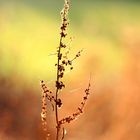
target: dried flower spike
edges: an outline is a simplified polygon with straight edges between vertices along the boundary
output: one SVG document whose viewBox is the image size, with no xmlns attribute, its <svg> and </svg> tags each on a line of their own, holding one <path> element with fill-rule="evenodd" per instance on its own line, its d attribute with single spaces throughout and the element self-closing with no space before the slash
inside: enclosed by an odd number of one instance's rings
<svg viewBox="0 0 140 140">
<path fill-rule="evenodd" d="M 46 132 L 47 128 L 47 102 L 48 100 L 51 104 L 55 114 L 56 124 L 56 140 L 64 140 L 66 131 L 64 127 L 64 126 L 66 123 L 70 123 L 74 120 L 75 120 L 83 113 L 84 107 L 89 95 L 90 91 L 90 81 L 88 88 L 85 90 L 85 94 L 80 104 L 77 108 L 75 112 L 68 116 L 61 119 L 60 121 L 59 116 L 58 108 L 62 108 L 61 107 L 63 104 L 61 98 L 58 96 L 62 93 L 61 92 L 65 86 L 63 79 L 65 75 L 66 68 L 69 68 L 71 71 L 73 68 L 73 61 L 79 57 L 81 56 L 81 52 L 84 50 L 81 50 L 77 53 L 73 59 L 69 59 L 70 47 L 68 49 L 68 44 L 64 43 L 64 40 L 67 36 L 67 28 L 69 24 L 68 18 L 68 14 L 70 6 L 70 0 L 64 0 L 64 7 L 61 12 L 61 18 L 62 22 L 60 28 L 60 40 L 59 45 L 55 54 L 56 54 L 57 58 L 57 63 L 55 64 L 57 71 L 56 75 L 55 88 L 55 92 L 53 93 L 46 85 L 44 81 L 41 81 L 42 95 L 42 107 L 41 116 L 43 127 L 43 128 Z M 48 140 L 50 136 L 50 135 L 45 138 Z"/>
</svg>

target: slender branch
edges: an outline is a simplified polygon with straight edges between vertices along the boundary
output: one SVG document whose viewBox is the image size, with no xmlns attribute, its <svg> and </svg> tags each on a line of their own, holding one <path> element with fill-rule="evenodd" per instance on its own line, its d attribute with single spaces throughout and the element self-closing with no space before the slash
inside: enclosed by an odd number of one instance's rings
<svg viewBox="0 0 140 140">
<path fill-rule="evenodd" d="M 57 66 L 57 83 L 59 83 L 59 78 L 60 80 L 59 75 L 59 71 L 60 73 L 59 69 L 60 61 L 59 57 L 61 52 L 61 47 L 62 37 L 61 35 L 60 41 L 58 53 L 58 57 Z M 55 114 L 57 127 L 57 131 L 56 140 L 58 140 L 58 139 L 59 133 L 58 135 L 59 131 L 58 128 L 59 130 L 58 126 L 59 120 L 58 113 L 58 109 L 57 102 L 55 104 Z M 56 102 L 58 99 L 58 95 L 59 89 L 56 85 L 56 91 L 55 96 Z"/>
<path fill-rule="evenodd" d="M 65 136 L 65 128 L 63 126 L 62 132 L 62 136 L 61 140 L 64 140 Z"/>
</svg>

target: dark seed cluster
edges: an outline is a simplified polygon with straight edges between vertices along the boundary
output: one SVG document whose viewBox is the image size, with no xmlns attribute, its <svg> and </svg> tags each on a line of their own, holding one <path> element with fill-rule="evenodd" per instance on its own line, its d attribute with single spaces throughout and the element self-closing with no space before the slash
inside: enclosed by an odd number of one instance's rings
<svg viewBox="0 0 140 140">
<path fill-rule="evenodd" d="M 61 81 L 60 82 L 56 81 L 56 85 L 57 89 L 61 90 L 61 89 L 65 87 L 64 83 Z"/>
<path fill-rule="evenodd" d="M 61 107 L 62 106 L 62 102 L 61 99 L 57 99 L 56 103 L 58 107 Z"/>
<path fill-rule="evenodd" d="M 64 42 L 63 44 L 63 39 L 66 37 L 67 33 L 66 34 L 68 23 L 69 25 L 68 19 L 68 15 L 69 7 L 70 3 L 69 0 L 65 0 L 64 7 L 61 12 L 61 17 L 62 21 L 60 29 L 61 30 L 60 35 L 60 42 L 57 52 L 58 61 L 57 64 L 54 65 L 57 66 L 57 76 L 56 87 L 57 91 L 61 90 L 66 87 L 65 86 L 65 85 L 61 79 L 64 77 L 65 71 L 66 68 L 64 67 L 68 65 L 68 62 L 65 61 L 67 61 L 65 56 L 61 51 L 61 49 L 63 49 L 67 48 L 67 46 Z"/>
<path fill-rule="evenodd" d="M 60 29 L 61 29 L 61 33 L 60 34 L 62 38 L 65 38 L 67 34 L 66 31 L 68 24 L 69 24 L 68 19 L 68 15 L 69 7 L 70 3 L 69 0 L 65 0 L 65 2 L 63 10 L 61 11 L 61 15 L 62 23 Z M 65 45 L 61 44 L 62 45 L 60 46 L 65 48 Z"/>
</svg>

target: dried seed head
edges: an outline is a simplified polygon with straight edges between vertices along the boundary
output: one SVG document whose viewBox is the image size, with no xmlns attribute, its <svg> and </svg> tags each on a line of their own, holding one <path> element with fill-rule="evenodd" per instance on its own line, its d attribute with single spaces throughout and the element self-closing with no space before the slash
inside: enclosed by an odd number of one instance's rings
<svg viewBox="0 0 140 140">
<path fill-rule="evenodd" d="M 66 123 L 70 123 L 72 121 L 77 119 L 79 115 L 80 116 L 83 112 L 83 111 L 86 101 L 87 101 L 90 89 L 90 82 L 89 85 L 87 89 L 85 91 L 86 94 L 83 98 L 83 100 L 80 105 L 77 109 L 77 111 L 70 116 L 64 118 L 59 121 L 59 126 L 60 126 Z"/>
<path fill-rule="evenodd" d="M 61 34 L 60 32 L 62 39 L 64 36 L 64 39 L 67 34 L 63 32 L 65 32 L 68 25 L 69 24 L 68 19 L 68 14 L 70 3 L 70 1 L 69 0 L 65 0 L 64 7 L 61 12 L 60 14 L 61 14 L 62 23 L 60 28 L 61 30 Z"/>
</svg>

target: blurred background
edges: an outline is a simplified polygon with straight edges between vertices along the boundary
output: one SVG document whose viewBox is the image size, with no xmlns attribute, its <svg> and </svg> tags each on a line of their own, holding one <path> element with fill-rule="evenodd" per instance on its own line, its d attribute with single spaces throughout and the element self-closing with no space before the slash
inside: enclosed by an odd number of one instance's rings
<svg viewBox="0 0 140 140">
<path fill-rule="evenodd" d="M 65 78 L 66 87 L 60 96 L 63 100 L 63 106 L 60 112 L 60 118 L 68 115 L 75 111 L 81 101 L 88 83 L 90 74 L 92 71 L 92 90 L 89 99 L 85 108 L 85 113 L 77 120 L 66 126 L 67 131 L 66 140 L 140 140 L 140 81 L 140 0 L 135 0 L 72 0 L 69 16 L 70 22 L 67 41 L 69 43 L 70 36 L 74 39 L 70 45 L 71 53 L 72 58 L 79 50 L 84 49 L 81 57 L 74 62 L 74 68 L 72 72 L 67 71 Z M 0 140 L 43 140 L 45 135 L 42 129 L 40 118 L 41 106 L 41 90 L 39 82 L 43 79 L 52 90 L 55 90 L 56 69 L 54 65 L 56 62 L 57 58 L 54 54 L 59 43 L 59 36 L 61 20 L 59 14 L 63 6 L 63 0 L 0 0 Z M 50 108 L 48 111 L 48 130 L 51 135 L 50 139 L 54 140 L 55 129 L 53 113 Z"/>
</svg>

